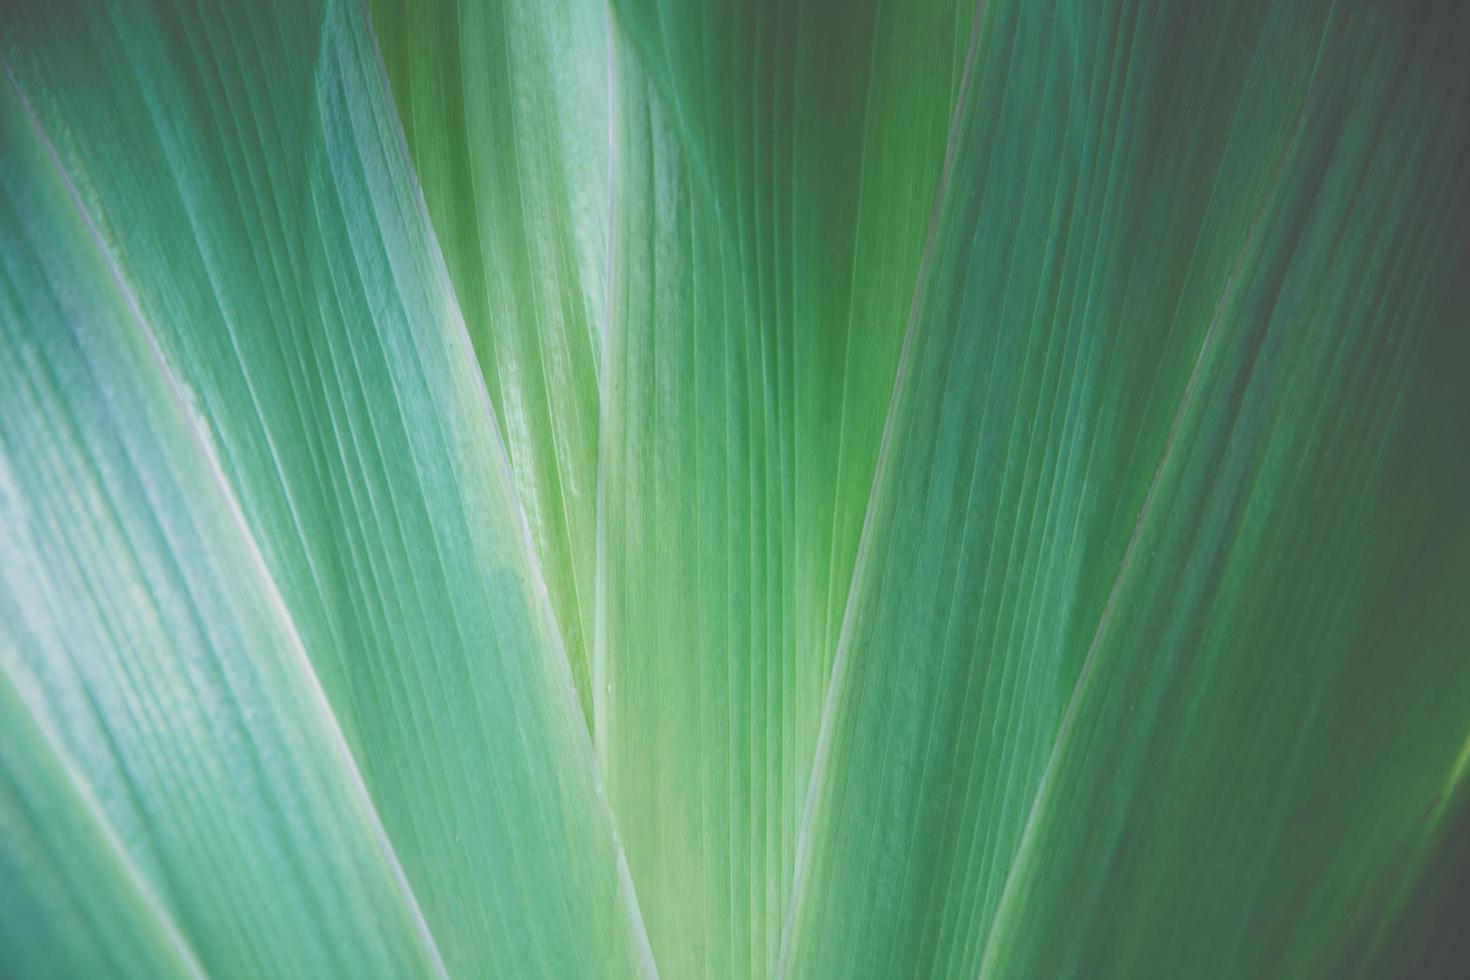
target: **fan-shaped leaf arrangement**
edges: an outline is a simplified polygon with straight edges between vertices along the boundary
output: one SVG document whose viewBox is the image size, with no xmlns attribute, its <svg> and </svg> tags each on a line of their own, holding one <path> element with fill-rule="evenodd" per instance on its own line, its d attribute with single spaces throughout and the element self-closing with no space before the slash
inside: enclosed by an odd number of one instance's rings
<svg viewBox="0 0 1470 980">
<path fill-rule="evenodd" d="M 0 974 L 19 977 L 1010 977 L 1386 976 L 1453 971 L 1470 733 L 1470 16 L 1462 3 L 937 0 L 8 0 L 0 19 Z"/>
</svg>

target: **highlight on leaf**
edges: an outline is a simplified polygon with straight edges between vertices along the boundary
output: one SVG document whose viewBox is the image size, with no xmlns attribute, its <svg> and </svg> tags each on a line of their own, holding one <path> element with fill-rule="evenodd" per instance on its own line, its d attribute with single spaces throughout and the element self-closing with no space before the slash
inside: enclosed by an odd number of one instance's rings
<svg viewBox="0 0 1470 980">
<path fill-rule="evenodd" d="M 15 977 L 1338 977 L 1456 976 L 1470 826 L 1470 64 L 1470 8 L 1443 0 L 1100 0 L 304 0 L 10 0 L 0 17 L 0 972 Z"/>
</svg>

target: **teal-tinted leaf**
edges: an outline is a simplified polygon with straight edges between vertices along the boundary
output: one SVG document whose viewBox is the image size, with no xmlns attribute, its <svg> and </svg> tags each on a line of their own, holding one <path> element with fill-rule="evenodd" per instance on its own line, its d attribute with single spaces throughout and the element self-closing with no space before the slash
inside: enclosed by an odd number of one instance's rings
<svg viewBox="0 0 1470 980">
<path fill-rule="evenodd" d="M 7 974 L 39 976 L 193 976 L 237 972 L 306 977 L 331 973 L 386 977 L 442 973 L 435 948 L 301 647 L 301 641 L 178 385 L 160 359 L 149 332 L 26 105 L 7 76 L 0 83 L 0 419 L 0 868 L 0 958 Z"/>
<path fill-rule="evenodd" d="M 1457 896 L 1470 740 L 1469 301 L 1469 13 L 1440 0 L 989 2 L 357 0 L 231 4 L 216 0 L 9 3 L 0 22 L 0 972 L 28 975 L 381 975 L 956 976 L 1411 975 L 1443 964 L 1443 908 Z"/>
<path fill-rule="evenodd" d="M 598 426 L 598 369 L 605 319 L 609 131 L 608 23 L 605 5 L 587 0 L 436 0 L 430 3 L 372 0 L 374 21 L 416 171 L 500 427 L 563 637 L 576 686 L 590 725 L 591 699 L 588 659 L 594 611 L 594 569 Z"/>
<path fill-rule="evenodd" d="M 204 976 L 203 969 L 170 916 L 138 871 L 96 804 L 67 772 L 67 765 L 36 725 L 5 675 L 0 675 L 0 695 L 8 724 L 0 752 L 6 775 L 0 786 L 0 829 L 6 842 L 0 850 L 0 869 L 8 886 L 0 891 L 0 958 L 18 974 L 80 977 L 110 975 L 139 978 Z"/>
<path fill-rule="evenodd" d="M 672 4 L 631 2 L 615 6 L 617 106 L 611 270 L 611 318 L 604 371 L 597 635 L 593 669 L 596 738 L 656 959 L 670 975 L 764 975 L 774 967 L 827 671 L 942 159 L 950 107 L 966 52 L 969 11 L 946 4 Z"/>
<path fill-rule="evenodd" d="M 481 377 L 410 172 L 362 11 L 356 4 L 59 4 L 7 10 L 4 58 L 68 178 L 184 392 L 301 639 L 444 961 L 457 974 L 491 962 L 510 975 L 640 972 L 644 966 L 637 923 L 582 720 Z M 351 928 L 315 944 L 366 956 L 371 930 Z M 87 664 L 122 654 L 100 638 L 71 647 Z M 256 928 L 236 926 L 239 957 L 228 969 L 246 969 Z M 246 908 L 276 909 L 263 882 L 238 898 Z M 321 846 L 360 846 L 348 826 L 323 831 Z M 224 634 L 217 641 L 233 667 L 250 647 Z M 88 385 L 68 378 L 59 398 L 87 398 Z M 53 544 L 37 543 L 43 570 Z M 260 820 L 289 820 L 289 807 Z M 219 583 L 233 565 L 223 556 Z"/>
<path fill-rule="evenodd" d="M 1360 929 L 1373 926 L 1452 787 L 1467 729 L 1465 464 L 1465 257 L 1455 218 L 1465 210 L 1466 76 L 1450 67 L 1465 26 L 1363 4 L 1107 4 L 1086 6 L 988 5 L 937 236 L 841 639 L 798 871 L 785 963 L 791 975 L 875 973 L 1006 976 L 1322 975 Z"/>
</svg>

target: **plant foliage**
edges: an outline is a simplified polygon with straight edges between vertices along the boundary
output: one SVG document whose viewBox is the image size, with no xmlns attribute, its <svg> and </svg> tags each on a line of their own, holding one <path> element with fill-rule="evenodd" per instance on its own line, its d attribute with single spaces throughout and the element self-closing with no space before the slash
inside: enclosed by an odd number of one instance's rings
<svg viewBox="0 0 1470 980">
<path fill-rule="evenodd" d="M 0 19 L 0 969 L 14 976 L 1308 977 L 1445 971 L 1466 846 L 1470 687 L 1470 7 L 1445 1 L 978 0 L 8 0 Z"/>
</svg>

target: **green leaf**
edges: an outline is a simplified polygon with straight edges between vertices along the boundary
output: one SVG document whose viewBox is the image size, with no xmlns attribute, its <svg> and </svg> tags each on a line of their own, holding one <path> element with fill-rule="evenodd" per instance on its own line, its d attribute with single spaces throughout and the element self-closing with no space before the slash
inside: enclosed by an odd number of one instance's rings
<svg viewBox="0 0 1470 980">
<path fill-rule="evenodd" d="M 489 963 L 510 974 L 640 973 L 646 965 L 637 918 L 557 632 L 479 372 L 407 163 L 362 10 L 346 2 L 304 5 L 55 4 L 8 13 L 4 53 L 10 77 L 102 242 L 100 248 L 136 298 L 135 330 L 149 331 L 230 491 L 273 584 L 337 720 L 446 967 L 459 975 Z M 209 972 L 358 973 L 311 965 L 307 952 L 324 947 L 371 962 L 376 929 L 359 924 L 310 945 L 280 968 L 249 969 L 248 948 L 273 929 L 219 921 L 237 954 L 201 957 Z M 312 921 L 302 905 L 271 900 L 266 870 L 239 902 L 283 924 L 282 950 Z M 215 598 L 249 570 L 205 524 L 192 548 L 220 562 Z M 325 849 L 376 846 L 353 827 L 325 823 L 299 832 Z M 135 662 L 104 633 L 69 646 L 86 663 Z M 244 670 L 255 645 L 224 628 L 212 641 L 225 666 Z M 278 751 L 284 763 L 321 764 L 330 741 L 300 737 Z M 205 800 L 222 790 L 163 760 L 163 770 Z M 253 818 L 269 825 L 295 819 L 294 808 L 262 800 Z M 306 680 L 279 678 L 267 694 L 305 697 Z M 74 377 L 60 383 L 63 402 L 88 397 L 89 386 Z M 282 870 L 311 884 L 313 864 L 282 858 Z M 193 735 L 179 740 L 223 768 L 223 761 Z M 89 284 L 98 277 L 62 267 L 53 276 Z M 83 724 L 86 702 L 67 706 L 67 726 Z M 16 644 L 36 657 L 46 641 L 18 638 Z M 187 637 L 171 624 L 154 637 L 177 637 L 188 656 Z M 100 698 L 115 688 L 99 679 L 83 689 Z M 25 411 L 13 424 L 37 425 L 41 416 Z M 122 378 L 121 390 L 147 389 L 142 380 Z M 386 973 L 420 972 L 381 960 Z M 129 589 L 152 594 L 146 578 Z"/>
<path fill-rule="evenodd" d="M 195 976 L 236 970 L 275 975 L 429 975 L 444 968 L 305 655 L 302 644 L 194 415 L 31 110 L 7 73 L 0 90 L 0 369 L 8 380 L 0 400 L 0 824 L 1 960 L 18 975 Z"/>
<path fill-rule="evenodd" d="M 763 975 L 774 969 L 829 664 L 944 149 L 951 97 L 960 80 L 969 12 L 949 5 L 693 5 L 629 2 L 615 8 L 620 40 L 612 58 L 617 87 L 611 317 L 604 373 L 597 635 L 593 667 L 596 740 L 657 962 L 670 975 Z"/>
<path fill-rule="evenodd" d="M 1082 8 L 989 4 L 920 314 L 901 378 L 842 637 L 804 835 L 784 964 L 793 975 L 914 972 L 992 976 L 1321 975 L 1380 914 L 1404 859 L 1439 821 L 1467 732 L 1465 487 L 1460 419 L 1467 417 L 1464 258 L 1454 218 L 1463 213 L 1466 77 L 1451 68 L 1457 30 L 1438 35 L 1399 13 L 1319 4 L 1198 6 L 1119 3 Z"/>
<path fill-rule="evenodd" d="M 1470 224 L 1470 10 L 1444 0 L 1098 0 L 845 0 L 307 0 L 53 0 L 0 10 L 0 973 L 28 976 L 1400 976 L 1443 970 L 1470 808 L 1470 451 Z"/>
<path fill-rule="evenodd" d="M 600 350 L 605 323 L 607 224 L 609 215 L 608 22 L 604 5 L 580 0 L 543 2 L 464 0 L 372 0 L 371 9 L 412 159 L 510 459 L 519 494 L 550 593 L 580 700 L 590 728 L 592 704 L 588 661 L 593 622 Z"/>
</svg>

